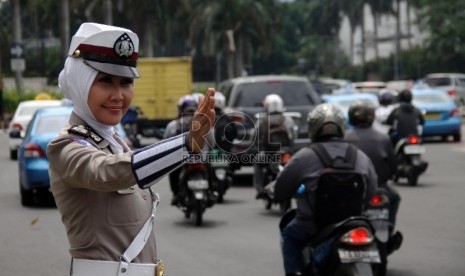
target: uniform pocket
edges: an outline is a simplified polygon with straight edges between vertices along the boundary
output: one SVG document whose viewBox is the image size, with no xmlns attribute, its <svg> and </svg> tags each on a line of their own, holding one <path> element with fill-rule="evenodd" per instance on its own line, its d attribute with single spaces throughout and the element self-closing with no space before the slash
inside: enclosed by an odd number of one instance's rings
<svg viewBox="0 0 465 276">
<path fill-rule="evenodd" d="M 137 225 L 141 224 L 141 220 L 144 207 L 144 200 L 138 192 L 134 191 L 135 192 L 122 194 L 117 192 L 112 193 L 108 200 L 108 204 L 107 208 L 108 212 L 108 223 L 113 226 L 130 226 Z"/>
</svg>

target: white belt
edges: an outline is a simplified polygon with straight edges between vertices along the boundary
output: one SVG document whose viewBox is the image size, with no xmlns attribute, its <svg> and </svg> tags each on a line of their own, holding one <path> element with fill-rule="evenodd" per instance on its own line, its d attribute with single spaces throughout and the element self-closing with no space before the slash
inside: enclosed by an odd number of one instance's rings
<svg viewBox="0 0 465 276">
<path fill-rule="evenodd" d="M 72 259 L 71 275 L 74 276 L 144 276 L 148 275 L 152 276 L 155 275 L 157 264 L 151 264 L 131 263 L 133 259 L 137 257 L 144 247 L 149 238 L 149 237 L 152 232 L 155 216 L 157 206 L 159 202 L 159 197 L 157 193 L 153 193 L 152 192 L 153 206 L 152 213 L 139 232 L 124 253 L 120 257 L 120 262 L 112 261 L 106 261 L 82 259 Z M 163 264 L 160 268 L 161 272 L 163 276 Z"/>
<path fill-rule="evenodd" d="M 156 271 L 156 264 L 151 264 L 131 263 L 125 268 L 120 272 L 120 262 L 110 261 L 100 261 L 84 259 L 73 259 L 72 268 L 72 276 L 110 276 L 118 275 L 119 271 L 122 275 L 131 276 L 154 276 Z"/>
</svg>

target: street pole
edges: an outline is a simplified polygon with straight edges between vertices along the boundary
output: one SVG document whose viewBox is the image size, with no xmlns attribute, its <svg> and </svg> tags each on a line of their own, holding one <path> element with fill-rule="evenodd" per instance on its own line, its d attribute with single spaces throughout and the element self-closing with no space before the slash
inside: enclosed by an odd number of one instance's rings
<svg viewBox="0 0 465 276">
<path fill-rule="evenodd" d="M 394 64 L 394 80 L 398 80 L 399 78 L 399 65 L 400 45 L 400 19 L 401 21 L 400 14 L 400 0 L 396 0 L 396 4 L 397 8 L 396 13 L 396 22 L 395 45 Z"/>
</svg>

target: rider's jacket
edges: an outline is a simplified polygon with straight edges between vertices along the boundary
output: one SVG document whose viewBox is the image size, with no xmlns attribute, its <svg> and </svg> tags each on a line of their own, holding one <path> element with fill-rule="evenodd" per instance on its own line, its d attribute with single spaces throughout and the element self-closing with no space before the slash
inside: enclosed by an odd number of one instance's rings
<svg viewBox="0 0 465 276">
<path fill-rule="evenodd" d="M 290 142 L 283 144 L 281 140 L 281 145 L 288 147 L 292 147 L 296 138 L 295 135 L 295 130 L 296 124 L 292 118 L 288 117 L 281 113 L 270 113 L 260 117 L 257 121 L 255 125 L 255 131 L 257 135 L 257 139 L 255 140 L 257 149 L 260 151 L 267 151 L 271 148 L 275 148 L 274 145 L 270 145 L 270 138 L 269 136 L 270 126 L 274 125 L 278 125 L 281 119 L 285 128 Z"/>
<path fill-rule="evenodd" d="M 371 160 L 375 168 L 378 178 L 378 179 L 380 185 L 386 184 L 396 171 L 396 160 L 392 144 L 388 135 L 382 133 L 371 127 L 358 127 L 354 127 L 346 132 L 346 141 L 353 144 L 364 152 Z"/>
<path fill-rule="evenodd" d="M 285 200 L 293 197 L 301 184 L 304 184 L 306 192 L 302 195 L 297 197 L 297 209 L 296 218 L 303 229 L 311 235 L 315 234 L 318 230 L 314 218 L 315 193 L 318 179 L 320 172 L 323 167 L 322 163 L 314 151 L 309 147 L 305 147 L 297 152 L 291 159 L 277 177 L 274 191 L 276 200 Z M 366 196 L 367 200 L 376 192 L 378 186 L 377 177 L 374 167 L 371 161 L 362 151 L 358 150 L 356 160 L 355 169 L 362 173 L 367 183 L 367 192 Z M 348 143 L 343 141 L 339 138 L 333 138 L 330 140 L 322 143 L 331 158 L 335 158 L 339 156 L 343 158 L 346 154 Z"/>
<path fill-rule="evenodd" d="M 400 103 L 399 107 L 396 108 L 391 112 L 386 121 L 387 124 L 392 126 L 393 129 L 398 137 L 406 137 L 413 134 L 418 135 L 418 126 L 424 124 L 424 118 L 420 110 L 410 103 Z"/>
</svg>

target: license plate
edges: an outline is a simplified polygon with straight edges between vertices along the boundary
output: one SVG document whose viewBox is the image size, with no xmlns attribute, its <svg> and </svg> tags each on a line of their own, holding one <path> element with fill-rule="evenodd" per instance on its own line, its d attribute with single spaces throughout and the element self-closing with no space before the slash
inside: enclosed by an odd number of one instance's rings
<svg viewBox="0 0 465 276">
<path fill-rule="evenodd" d="M 354 250 L 342 249 L 338 249 L 338 252 L 341 263 L 365 262 L 368 263 L 379 263 L 381 262 L 379 253 L 378 251 L 373 249 L 367 250 Z"/>
<path fill-rule="evenodd" d="M 365 216 L 371 220 L 381 220 L 386 219 L 386 221 L 389 217 L 389 210 L 386 208 L 381 208 L 379 209 L 369 209 L 365 211 Z"/>
<path fill-rule="evenodd" d="M 424 154 L 425 152 L 425 147 L 424 147 L 420 145 L 406 145 L 404 148 L 404 153 L 407 154 Z"/>
<path fill-rule="evenodd" d="M 440 114 L 438 113 L 428 113 L 424 115 L 424 119 L 427 120 L 439 120 L 440 118 Z"/>
<path fill-rule="evenodd" d="M 206 180 L 200 179 L 198 180 L 188 180 L 187 182 L 188 186 L 191 190 L 195 190 L 208 189 L 208 181 Z"/>
</svg>

